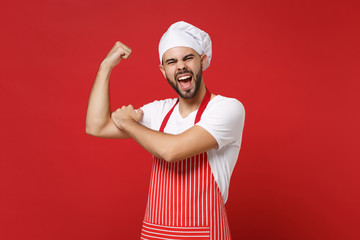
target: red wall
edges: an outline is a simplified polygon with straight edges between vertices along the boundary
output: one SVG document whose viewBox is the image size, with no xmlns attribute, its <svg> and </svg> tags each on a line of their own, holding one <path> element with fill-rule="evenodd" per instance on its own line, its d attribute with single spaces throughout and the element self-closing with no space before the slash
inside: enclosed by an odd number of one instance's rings
<svg viewBox="0 0 360 240">
<path fill-rule="evenodd" d="M 111 81 L 111 98 L 113 109 L 131 103 L 138 107 L 153 100 L 176 96 L 158 69 L 157 45 L 162 33 L 175 21 L 184 20 L 206 30 L 213 40 L 213 59 L 211 67 L 204 73 L 205 82 L 213 92 L 239 99 L 247 109 L 242 149 L 232 179 L 227 207 L 233 239 L 259 240 L 268 239 L 300 240 L 337 239 L 360 239 L 358 228 L 360 212 L 359 176 L 359 72 L 360 60 L 359 1 L 256 1 L 252 0 L 224 1 L 108 1 L 58 1 L 20 1 L 2 1 L 0 13 L 1 31 L 0 107 L 1 111 L 0 192 L 0 239 L 70 240 L 75 239 L 138 239 L 145 207 L 151 163 L 151 156 L 131 140 L 98 139 L 85 134 L 85 118 L 88 96 L 99 64 L 117 39 L 133 48 L 133 56 L 114 70 Z"/>
</svg>

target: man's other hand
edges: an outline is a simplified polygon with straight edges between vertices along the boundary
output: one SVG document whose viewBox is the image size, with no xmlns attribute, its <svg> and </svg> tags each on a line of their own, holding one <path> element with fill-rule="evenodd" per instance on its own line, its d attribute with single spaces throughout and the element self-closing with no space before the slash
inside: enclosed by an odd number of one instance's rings
<svg viewBox="0 0 360 240">
<path fill-rule="evenodd" d="M 133 106 L 131 105 L 127 105 L 129 106 L 124 106 L 118 109 L 111 113 L 111 117 L 115 125 L 120 129 L 126 131 L 126 124 L 130 124 L 135 122 L 139 122 L 142 118 L 143 114 L 143 111 L 140 109 L 134 110 Z"/>
</svg>

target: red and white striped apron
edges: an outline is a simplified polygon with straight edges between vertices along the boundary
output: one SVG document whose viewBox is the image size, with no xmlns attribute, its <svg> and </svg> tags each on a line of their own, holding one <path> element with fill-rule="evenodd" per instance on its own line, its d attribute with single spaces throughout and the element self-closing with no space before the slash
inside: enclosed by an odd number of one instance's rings
<svg viewBox="0 0 360 240">
<path fill-rule="evenodd" d="M 207 158 L 207 153 L 205 152 L 200 154 L 174 163 L 170 163 L 153 156 L 153 164 L 150 182 L 148 200 L 141 235 L 141 239 L 146 240 L 153 240 L 157 239 L 166 240 L 194 239 L 205 240 L 231 240 L 230 233 L 225 208 L 221 194 L 210 168 Z M 195 120 L 195 124 L 199 121 L 204 110 L 210 99 L 211 95 L 208 90 L 198 110 Z M 168 113 L 163 121 L 159 131 L 163 131 L 171 114 L 177 102 Z"/>
</svg>

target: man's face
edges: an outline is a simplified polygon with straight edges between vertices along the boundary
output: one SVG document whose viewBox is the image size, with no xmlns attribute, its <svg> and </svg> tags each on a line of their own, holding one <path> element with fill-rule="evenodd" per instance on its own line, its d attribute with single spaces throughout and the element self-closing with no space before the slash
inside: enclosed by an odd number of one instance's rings
<svg viewBox="0 0 360 240">
<path fill-rule="evenodd" d="M 164 53 L 163 58 L 163 63 L 160 68 L 165 77 L 173 88 L 177 92 L 179 96 L 185 99 L 190 99 L 195 97 L 201 85 L 202 81 L 202 74 L 203 64 L 206 63 L 206 55 L 201 56 L 195 51 L 191 48 L 185 47 L 176 47 L 168 50 Z"/>
</svg>

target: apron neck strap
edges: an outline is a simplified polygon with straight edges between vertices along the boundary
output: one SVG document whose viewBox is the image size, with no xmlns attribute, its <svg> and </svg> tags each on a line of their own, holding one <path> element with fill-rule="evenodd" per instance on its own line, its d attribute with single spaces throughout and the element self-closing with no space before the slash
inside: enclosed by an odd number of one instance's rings
<svg viewBox="0 0 360 240">
<path fill-rule="evenodd" d="M 206 93 L 201 103 L 196 115 L 194 123 L 195 124 L 199 122 L 204 111 L 207 105 L 211 98 L 211 92 L 207 89 L 206 88 Z M 174 105 L 167 114 L 163 120 L 161 126 L 159 130 L 161 132 L 163 132 L 166 125 L 176 105 L 179 103 L 179 99 L 178 98 L 176 102 Z"/>
<path fill-rule="evenodd" d="M 202 114 L 204 111 L 211 98 L 211 94 L 209 90 L 207 89 L 206 88 L 206 93 L 197 112 L 196 117 L 194 123 L 194 125 L 198 123 L 200 121 Z"/>
</svg>

